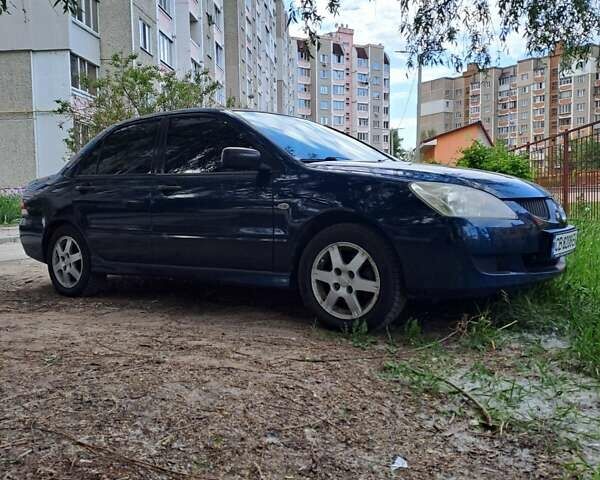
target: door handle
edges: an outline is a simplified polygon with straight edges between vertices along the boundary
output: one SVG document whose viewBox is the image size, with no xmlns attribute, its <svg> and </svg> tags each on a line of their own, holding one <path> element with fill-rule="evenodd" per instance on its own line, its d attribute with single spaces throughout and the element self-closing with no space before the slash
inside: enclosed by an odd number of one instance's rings
<svg viewBox="0 0 600 480">
<path fill-rule="evenodd" d="M 168 194 L 176 191 L 181 189 L 181 186 L 177 185 L 159 185 L 158 188 L 159 191 L 164 194 Z"/>
<path fill-rule="evenodd" d="M 81 193 L 84 193 L 95 190 L 95 189 L 96 188 L 91 185 L 77 185 L 76 187 L 75 185 L 75 190 Z"/>
</svg>

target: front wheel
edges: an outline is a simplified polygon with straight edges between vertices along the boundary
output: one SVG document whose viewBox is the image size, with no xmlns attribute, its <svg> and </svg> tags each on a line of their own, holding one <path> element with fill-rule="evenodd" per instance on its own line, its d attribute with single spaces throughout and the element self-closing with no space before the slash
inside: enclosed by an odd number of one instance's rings
<svg viewBox="0 0 600 480">
<path fill-rule="evenodd" d="M 374 330 L 385 327 L 397 318 L 407 302 L 402 288 L 400 268 L 395 252 L 380 235 L 368 228 L 355 224 L 340 224 L 328 228 L 318 233 L 309 243 L 302 254 L 299 270 L 299 280 L 300 292 L 305 303 L 324 324 L 337 329 L 350 329 L 357 323 L 365 323 L 370 330 Z"/>
<path fill-rule="evenodd" d="M 73 296 L 91 295 L 98 291 L 105 277 L 104 275 L 92 273 L 91 268 L 91 257 L 85 239 L 73 226 L 65 225 L 60 227 L 53 233 L 49 242 L 46 256 L 50 278 L 56 291 L 62 295 Z"/>
</svg>

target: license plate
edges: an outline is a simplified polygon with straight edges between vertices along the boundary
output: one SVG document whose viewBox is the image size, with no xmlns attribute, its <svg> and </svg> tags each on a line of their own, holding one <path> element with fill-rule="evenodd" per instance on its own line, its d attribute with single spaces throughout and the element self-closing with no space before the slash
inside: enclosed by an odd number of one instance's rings
<svg viewBox="0 0 600 480">
<path fill-rule="evenodd" d="M 568 254 L 575 250 L 577 239 L 577 230 L 572 230 L 567 232 L 555 234 L 553 238 L 552 245 L 551 254 L 552 258 L 557 258 Z"/>
</svg>

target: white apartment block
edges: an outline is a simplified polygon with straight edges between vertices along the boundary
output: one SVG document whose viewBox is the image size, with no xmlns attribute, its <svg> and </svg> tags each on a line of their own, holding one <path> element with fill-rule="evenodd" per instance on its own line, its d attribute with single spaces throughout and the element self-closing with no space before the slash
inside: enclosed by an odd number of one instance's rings
<svg viewBox="0 0 600 480">
<path fill-rule="evenodd" d="M 320 36 L 318 49 L 313 46 L 308 46 L 304 39 L 292 39 L 296 54 L 296 114 L 332 127 L 370 144 L 386 152 L 390 152 L 390 68 L 389 59 L 382 45 L 359 45 L 354 43 L 354 31 L 346 26 L 340 26 L 336 31 Z"/>
<path fill-rule="evenodd" d="M 470 65 L 462 76 L 453 78 L 446 77 L 424 82 L 421 86 L 421 135 L 437 134 L 481 120 L 492 139 L 504 141 L 510 147 L 524 145 L 567 130 L 600 120 L 600 49 L 594 45 L 590 58 L 585 62 L 568 66 L 562 65 L 559 50 L 550 56 L 520 60 L 517 64 L 504 67 L 494 67 L 480 72 L 475 65 Z"/>
</svg>

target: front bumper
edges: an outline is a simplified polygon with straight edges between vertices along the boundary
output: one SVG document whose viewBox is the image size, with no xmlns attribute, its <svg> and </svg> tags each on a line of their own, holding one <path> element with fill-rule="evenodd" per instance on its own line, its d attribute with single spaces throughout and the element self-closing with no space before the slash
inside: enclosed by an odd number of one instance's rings
<svg viewBox="0 0 600 480">
<path fill-rule="evenodd" d="M 474 221 L 444 218 L 420 231 L 418 239 L 405 236 L 396 244 L 403 268 L 405 286 L 409 295 L 415 297 L 473 297 L 489 295 L 502 290 L 511 290 L 554 278 L 565 270 L 566 263 L 564 258 L 554 259 L 550 257 L 551 241 L 547 230 L 557 231 L 557 225 L 540 225 L 534 222 L 503 220 L 484 220 Z M 558 229 L 566 231 L 574 227 L 568 226 Z"/>
</svg>

